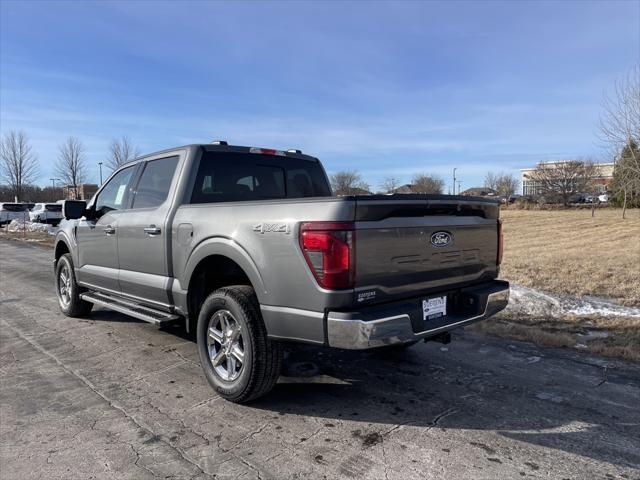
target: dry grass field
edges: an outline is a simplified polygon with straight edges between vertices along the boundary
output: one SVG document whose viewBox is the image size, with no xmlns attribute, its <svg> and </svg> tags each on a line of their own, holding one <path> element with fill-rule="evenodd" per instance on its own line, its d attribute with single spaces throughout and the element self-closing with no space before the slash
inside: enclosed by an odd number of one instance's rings
<svg viewBox="0 0 640 480">
<path fill-rule="evenodd" d="M 640 210 L 629 210 L 625 220 L 621 220 L 621 211 L 616 209 L 599 209 L 592 219 L 590 210 L 550 210 L 502 210 L 505 241 L 505 250 L 501 276 L 513 283 L 552 293 L 604 297 L 626 306 L 640 306 Z M 474 329 L 493 335 L 529 341 L 549 346 L 578 348 L 605 355 L 640 361 L 640 319 L 632 317 L 567 315 L 561 318 L 551 318 L 503 313 L 494 318 L 476 325 Z"/>
<path fill-rule="evenodd" d="M 552 211 L 530 210 L 503 210 L 501 214 L 505 239 L 505 248 L 502 277 L 514 283 L 551 292 L 608 297 L 626 306 L 640 306 L 640 211 L 628 210 L 626 219 L 622 221 L 620 209 L 599 209 L 592 219 L 590 210 L 560 210 Z"/>
</svg>

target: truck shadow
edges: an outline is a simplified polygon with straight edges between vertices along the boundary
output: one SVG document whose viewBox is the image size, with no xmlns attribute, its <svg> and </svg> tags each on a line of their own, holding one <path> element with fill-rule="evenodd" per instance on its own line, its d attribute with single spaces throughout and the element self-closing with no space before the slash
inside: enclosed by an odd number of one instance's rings
<svg viewBox="0 0 640 480">
<path fill-rule="evenodd" d="M 354 443 L 366 449 L 380 443 L 399 428 L 418 427 L 426 429 L 494 431 L 499 436 L 542 447 L 559 450 L 623 467 L 640 468 L 640 438 L 637 434 L 640 418 L 637 400 L 640 396 L 640 367 L 632 365 L 620 373 L 610 369 L 603 384 L 602 368 L 571 352 L 539 348 L 529 344 L 494 339 L 463 331 L 454 332 L 454 342 L 447 347 L 433 343 L 416 345 L 403 352 L 357 352 L 310 346 L 287 345 L 281 380 L 269 395 L 246 406 L 232 406 L 239 409 L 250 408 L 272 412 L 278 415 L 296 415 L 323 419 L 325 439 L 330 443 L 333 429 L 340 429 L 342 421 L 356 422 L 350 432 Z M 467 443 L 480 451 L 493 462 L 511 462 L 508 451 L 498 445 L 474 441 L 474 435 L 470 434 Z M 197 360 L 195 338 L 179 326 L 164 328 L 158 332 L 193 341 L 193 359 Z M 135 322 L 139 321 L 107 311 L 94 311 L 91 320 Z M 533 459 L 516 457 L 534 474 L 538 467 Z M 443 454 L 451 453 L 443 447 Z"/>
<path fill-rule="evenodd" d="M 343 420 L 362 422 L 362 426 L 350 431 L 355 442 L 360 442 L 364 448 L 382 442 L 387 434 L 405 426 L 465 430 L 492 430 L 510 439 L 564 451 L 626 467 L 640 467 L 640 440 L 636 431 L 640 418 L 637 402 L 640 376 L 634 379 L 609 377 L 609 384 L 596 390 L 591 378 L 568 371 L 557 374 L 553 368 L 530 365 L 531 352 L 522 352 L 524 361 L 519 361 L 520 352 L 509 352 L 510 364 L 500 355 L 481 361 L 476 351 L 478 346 L 472 343 L 465 346 L 472 349 L 467 354 L 438 344 L 418 345 L 398 354 L 386 352 L 354 352 L 305 347 L 289 348 L 281 380 L 272 393 L 251 406 L 284 414 L 306 415 L 325 419 L 326 434 L 330 440 L 331 428 Z M 474 442 L 471 437 L 468 442 L 496 462 L 503 462 L 497 446 Z"/>
</svg>

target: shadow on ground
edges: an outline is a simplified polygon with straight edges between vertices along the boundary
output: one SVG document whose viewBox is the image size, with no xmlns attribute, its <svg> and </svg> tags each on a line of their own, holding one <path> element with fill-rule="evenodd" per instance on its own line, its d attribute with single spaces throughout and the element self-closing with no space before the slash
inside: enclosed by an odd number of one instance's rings
<svg viewBox="0 0 640 480">
<path fill-rule="evenodd" d="M 287 346 L 281 379 L 270 395 L 251 404 L 251 408 L 325 419 L 329 428 L 341 420 L 360 421 L 362 426 L 351 431 L 354 440 L 366 447 L 382 442 L 385 435 L 403 426 L 465 430 L 489 430 L 507 438 L 568 452 L 621 466 L 640 467 L 640 442 L 637 435 L 640 417 L 637 401 L 640 384 L 639 369 L 632 365 L 618 373 L 613 369 L 604 370 L 599 362 L 592 363 L 576 354 L 558 350 L 541 349 L 529 344 L 505 341 L 461 331 L 454 334 L 454 342 L 446 347 L 435 343 L 419 344 L 402 352 L 375 351 L 357 352 L 291 344 Z M 92 313 L 92 320 L 113 322 L 136 321 L 121 315 L 102 310 Z M 195 339 L 179 327 L 166 327 L 161 332 L 192 340 L 195 353 Z M 485 450 L 487 454 L 495 453 L 491 445 L 470 443 Z"/>
</svg>

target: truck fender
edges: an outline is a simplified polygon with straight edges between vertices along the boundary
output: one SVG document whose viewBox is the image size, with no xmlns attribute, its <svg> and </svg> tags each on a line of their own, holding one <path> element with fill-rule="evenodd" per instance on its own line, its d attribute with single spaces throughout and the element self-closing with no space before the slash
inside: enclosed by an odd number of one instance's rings
<svg viewBox="0 0 640 480">
<path fill-rule="evenodd" d="M 214 237 L 202 241 L 191 253 L 186 263 L 184 271 L 180 283 L 183 289 L 187 290 L 194 271 L 199 263 L 207 257 L 215 255 L 224 256 L 235 262 L 242 269 L 249 279 L 261 304 L 268 294 L 261 275 L 255 263 L 247 251 L 236 242 L 230 239 L 222 237 Z"/>
<path fill-rule="evenodd" d="M 67 232 L 59 231 L 56 237 L 54 251 L 54 262 L 57 262 L 57 254 L 60 244 L 65 244 L 66 248 L 71 255 L 74 266 L 76 269 L 78 266 L 78 262 L 77 249 L 76 243 L 71 241 L 71 240 L 66 233 Z"/>
</svg>

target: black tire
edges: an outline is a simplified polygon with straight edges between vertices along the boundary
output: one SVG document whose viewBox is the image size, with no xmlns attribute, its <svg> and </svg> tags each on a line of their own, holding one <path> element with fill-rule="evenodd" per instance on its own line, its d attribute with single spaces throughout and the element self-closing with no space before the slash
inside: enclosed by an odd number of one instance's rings
<svg viewBox="0 0 640 480">
<path fill-rule="evenodd" d="M 246 403 L 265 395 L 274 387 L 280 374 L 283 355 L 280 343 L 267 338 L 266 328 L 262 319 L 258 302 L 253 288 L 242 285 L 221 288 L 210 294 L 203 303 L 199 313 L 197 329 L 197 341 L 201 364 L 208 382 L 221 397 L 236 403 Z M 231 320 L 239 325 L 243 350 L 243 360 L 237 373 L 238 377 L 232 380 L 225 379 L 213 365 L 211 356 L 215 346 L 219 346 L 218 354 L 224 348 L 220 343 L 209 345 L 213 338 L 209 334 L 210 323 L 215 321 L 216 317 L 231 314 Z M 229 372 L 229 360 L 224 360 L 226 367 L 219 366 Z M 236 367 L 236 360 L 233 358 L 233 371 Z M 226 338 L 223 331 L 222 339 Z"/>
<path fill-rule="evenodd" d="M 77 285 L 71 255 L 68 253 L 61 256 L 56 263 L 55 276 L 55 283 L 56 293 L 60 309 L 65 315 L 72 317 L 82 317 L 88 315 L 91 311 L 93 304 L 85 301 L 80 298 L 80 294 L 83 290 Z M 66 273 L 68 282 L 64 291 L 68 291 L 68 295 L 61 293 L 61 274 Z"/>
</svg>

